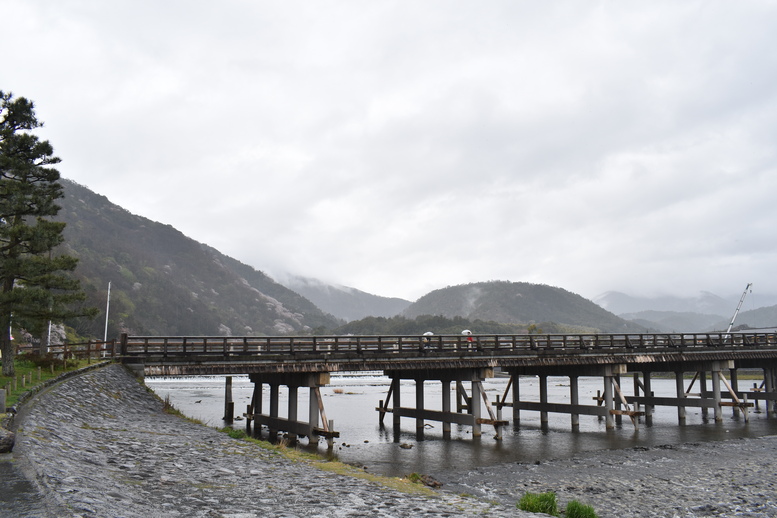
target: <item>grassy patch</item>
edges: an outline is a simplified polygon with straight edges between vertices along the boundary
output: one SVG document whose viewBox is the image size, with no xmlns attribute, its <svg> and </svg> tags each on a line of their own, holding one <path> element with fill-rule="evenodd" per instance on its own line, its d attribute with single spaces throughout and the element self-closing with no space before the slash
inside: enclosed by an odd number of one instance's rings
<svg viewBox="0 0 777 518">
<path fill-rule="evenodd" d="M 538 493 L 529 493 L 524 494 L 516 506 L 521 510 L 536 513 L 544 513 L 553 516 L 559 516 L 556 494 L 554 492 Z"/>
<path fill-rule="evenodd" d="M 38 385 L 67 372 L 87 366 L 90 362 L 86 360 L 68 360 L 64 365 L 62 360 L 52 361 L 46 357 L 40 357 L 25 354 L 18 356 L 15 360 L 15 377 L 0 376 L 0 390 L 10 386 L 10 394 L 7 394 L 6 404 L 9 408 L 16 403 L 21 395 Z"/>
<path fill-rule="evenodd" d="M 566 518 L 598 518 L 592 506 L 583 504 L 575 500 L 573 500 L 567 503 L 565 515 L 566 513 Z"/>
<path fill-rule="evenodd" d="M 544 513 L 556 517 L 560 516 L 555 492 L 535 493 L 527 492 L 516 505 L 520 510 L 535 513 Z M 592 506 L 583 504 L 575 500 L 568 502 L 564 512 L 565 518 L 598 518 Z"/>
</svg>

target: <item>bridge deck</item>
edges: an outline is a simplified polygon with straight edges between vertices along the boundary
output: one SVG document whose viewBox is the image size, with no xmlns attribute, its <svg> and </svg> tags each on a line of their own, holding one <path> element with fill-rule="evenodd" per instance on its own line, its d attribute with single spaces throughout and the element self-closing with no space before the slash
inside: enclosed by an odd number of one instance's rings
<svg viewBox="0 0 777 518">
<path fill-rule="evenodd" d="M 122 336 L 120 354 L 126 363 L 144 363 L 147 375 L 217 374 L 271 372 L 328 372 L 349 371 L 483 368 L 487 367 L 569 369 L 592 365 L 619 364 L 642 365 L 653 370 L 682 362 L 740 360 L 754 362 L 777 359 L 777 335 L 770 333 L 685 333 L 675 334 L 466 335 L 406 336 L 295 336 L 273 337 L 136 337 Z"/>
</svg>

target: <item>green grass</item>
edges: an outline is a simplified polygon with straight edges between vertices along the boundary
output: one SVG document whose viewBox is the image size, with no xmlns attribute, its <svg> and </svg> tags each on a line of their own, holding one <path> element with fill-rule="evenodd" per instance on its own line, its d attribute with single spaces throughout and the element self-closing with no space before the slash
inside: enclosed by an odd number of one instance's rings
<svg viewBox="0 0 777 518">
<path fill-rule="evenodd" d="M 521 510 L 536 513 L 543 513 L 555 516 L 559 516 L 556 494 L 554 492 L 538 493 L 533 493 L 527 492 L 516 505 Z"/>
<path fill-rule="evenodd" d="M 521 510 L 534 513 L 544 513 L 553 516 L 560 517 L 556 495 L 554 492 L 536 493 L 527 492 L 515 506 Z M 575 500 L 569 501 L 564 512 L 565 518 L 598 518 L 592 506 L 583 504 Z"/>
<path fill-rule="evenodd" d="M 567 518 L 598 518 L 592 506 L 583 504 L 575 500 L 573 500 L 567 503 L 565 514 Z"/>
<path fill-rule="evenodd" d="M 86 360 L 68 360 L 64 366 L 62 360 L 54 360 L 44 357 L 35 357 L 27 355 L 20 355 L 15 360 L 15 377 L 0 376 L 0 390 L 10 386 L 10 394 L 7 395 L 6 402 L 7 407 L 13 406 L 18 400 L 21 395 L 40 384 L 67 372 L 87 366 L 90 362 Z M 92 359 L 91 363 L 96 362 Z M 25 381 L 21 380 L 24 376 Z"/>
</svg>

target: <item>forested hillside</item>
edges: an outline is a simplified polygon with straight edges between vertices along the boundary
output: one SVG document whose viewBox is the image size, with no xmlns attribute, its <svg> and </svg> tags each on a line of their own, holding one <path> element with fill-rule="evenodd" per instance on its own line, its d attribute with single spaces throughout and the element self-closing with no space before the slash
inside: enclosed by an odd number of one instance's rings
<svg viewBox="0 0 777 518">
<path fill-rule="evenodd" d="M 110 314 L 107 337 L 116 337 L 122 332 L 140 335 L 272 335 L 309 332 L 317 328 L 333 328 L 343 323 L 318 309 L 312 302 L 279 284 L 263 273 L 185 236 L 174 228 L 132 214 L 83 186 L 62 180 L 65 191 L 58 219 L 67 223 L 65 231 L 66 245 L 80 261 L 76 271 L 91 305 L 105 309 L 108 283 L 111 282 Z M 67 322 L 81 335 L 103 337 L 104 313 L 95 320 Z"/>
<path fill-rule="evenodd" d="M 493 321 L 502 323 L 525 324 L 551 322 L 561 325 L 586 328 L 603 332 L 644 332 L 645 328 L 637 324 L 620 318 L 581 296 L 557 287 L 519 282 L 493 281 L 454 286 L 433 291 L 422 297 L 403 312 L 404 317 L 413 318 L 422 315 L 438 315 L 450 318 L 458 316 L 471 320 Z"/>
</svg>

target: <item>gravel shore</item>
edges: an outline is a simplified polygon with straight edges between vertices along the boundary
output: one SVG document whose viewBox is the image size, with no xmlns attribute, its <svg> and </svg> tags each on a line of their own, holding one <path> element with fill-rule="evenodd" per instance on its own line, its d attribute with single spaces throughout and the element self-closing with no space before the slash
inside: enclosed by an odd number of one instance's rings
<svg viewBox="0 0 777 518">
<path fill-rule="evenodd" d="M 594 506 L 599 517 L 777 517 L 777 471 L 774 467 L 777 437 L 698 444 L 670 445 L 650 449 L 602 451 L 536 464 L 508 464 L 462 472 L 430 473 L 445 485 L 435 496 L 411 495 L 365 480 L 323 471 L 304 463 L 294 462 L 277 453 L 163 412 L 163 405 L 120 365 L 111 365 L 66 380 L 39 394 L 19 416 L 14 457 L 46 498 L 46 510 L 38 516 L 107 517 L 335 517 L 368 516 L 398 517 L 501 516 L 523 517 L 538 516 L 516 510 L 515 504 L 525 492 L 556 491 L 562 508 L 571 498 Z"/>
</svg>

